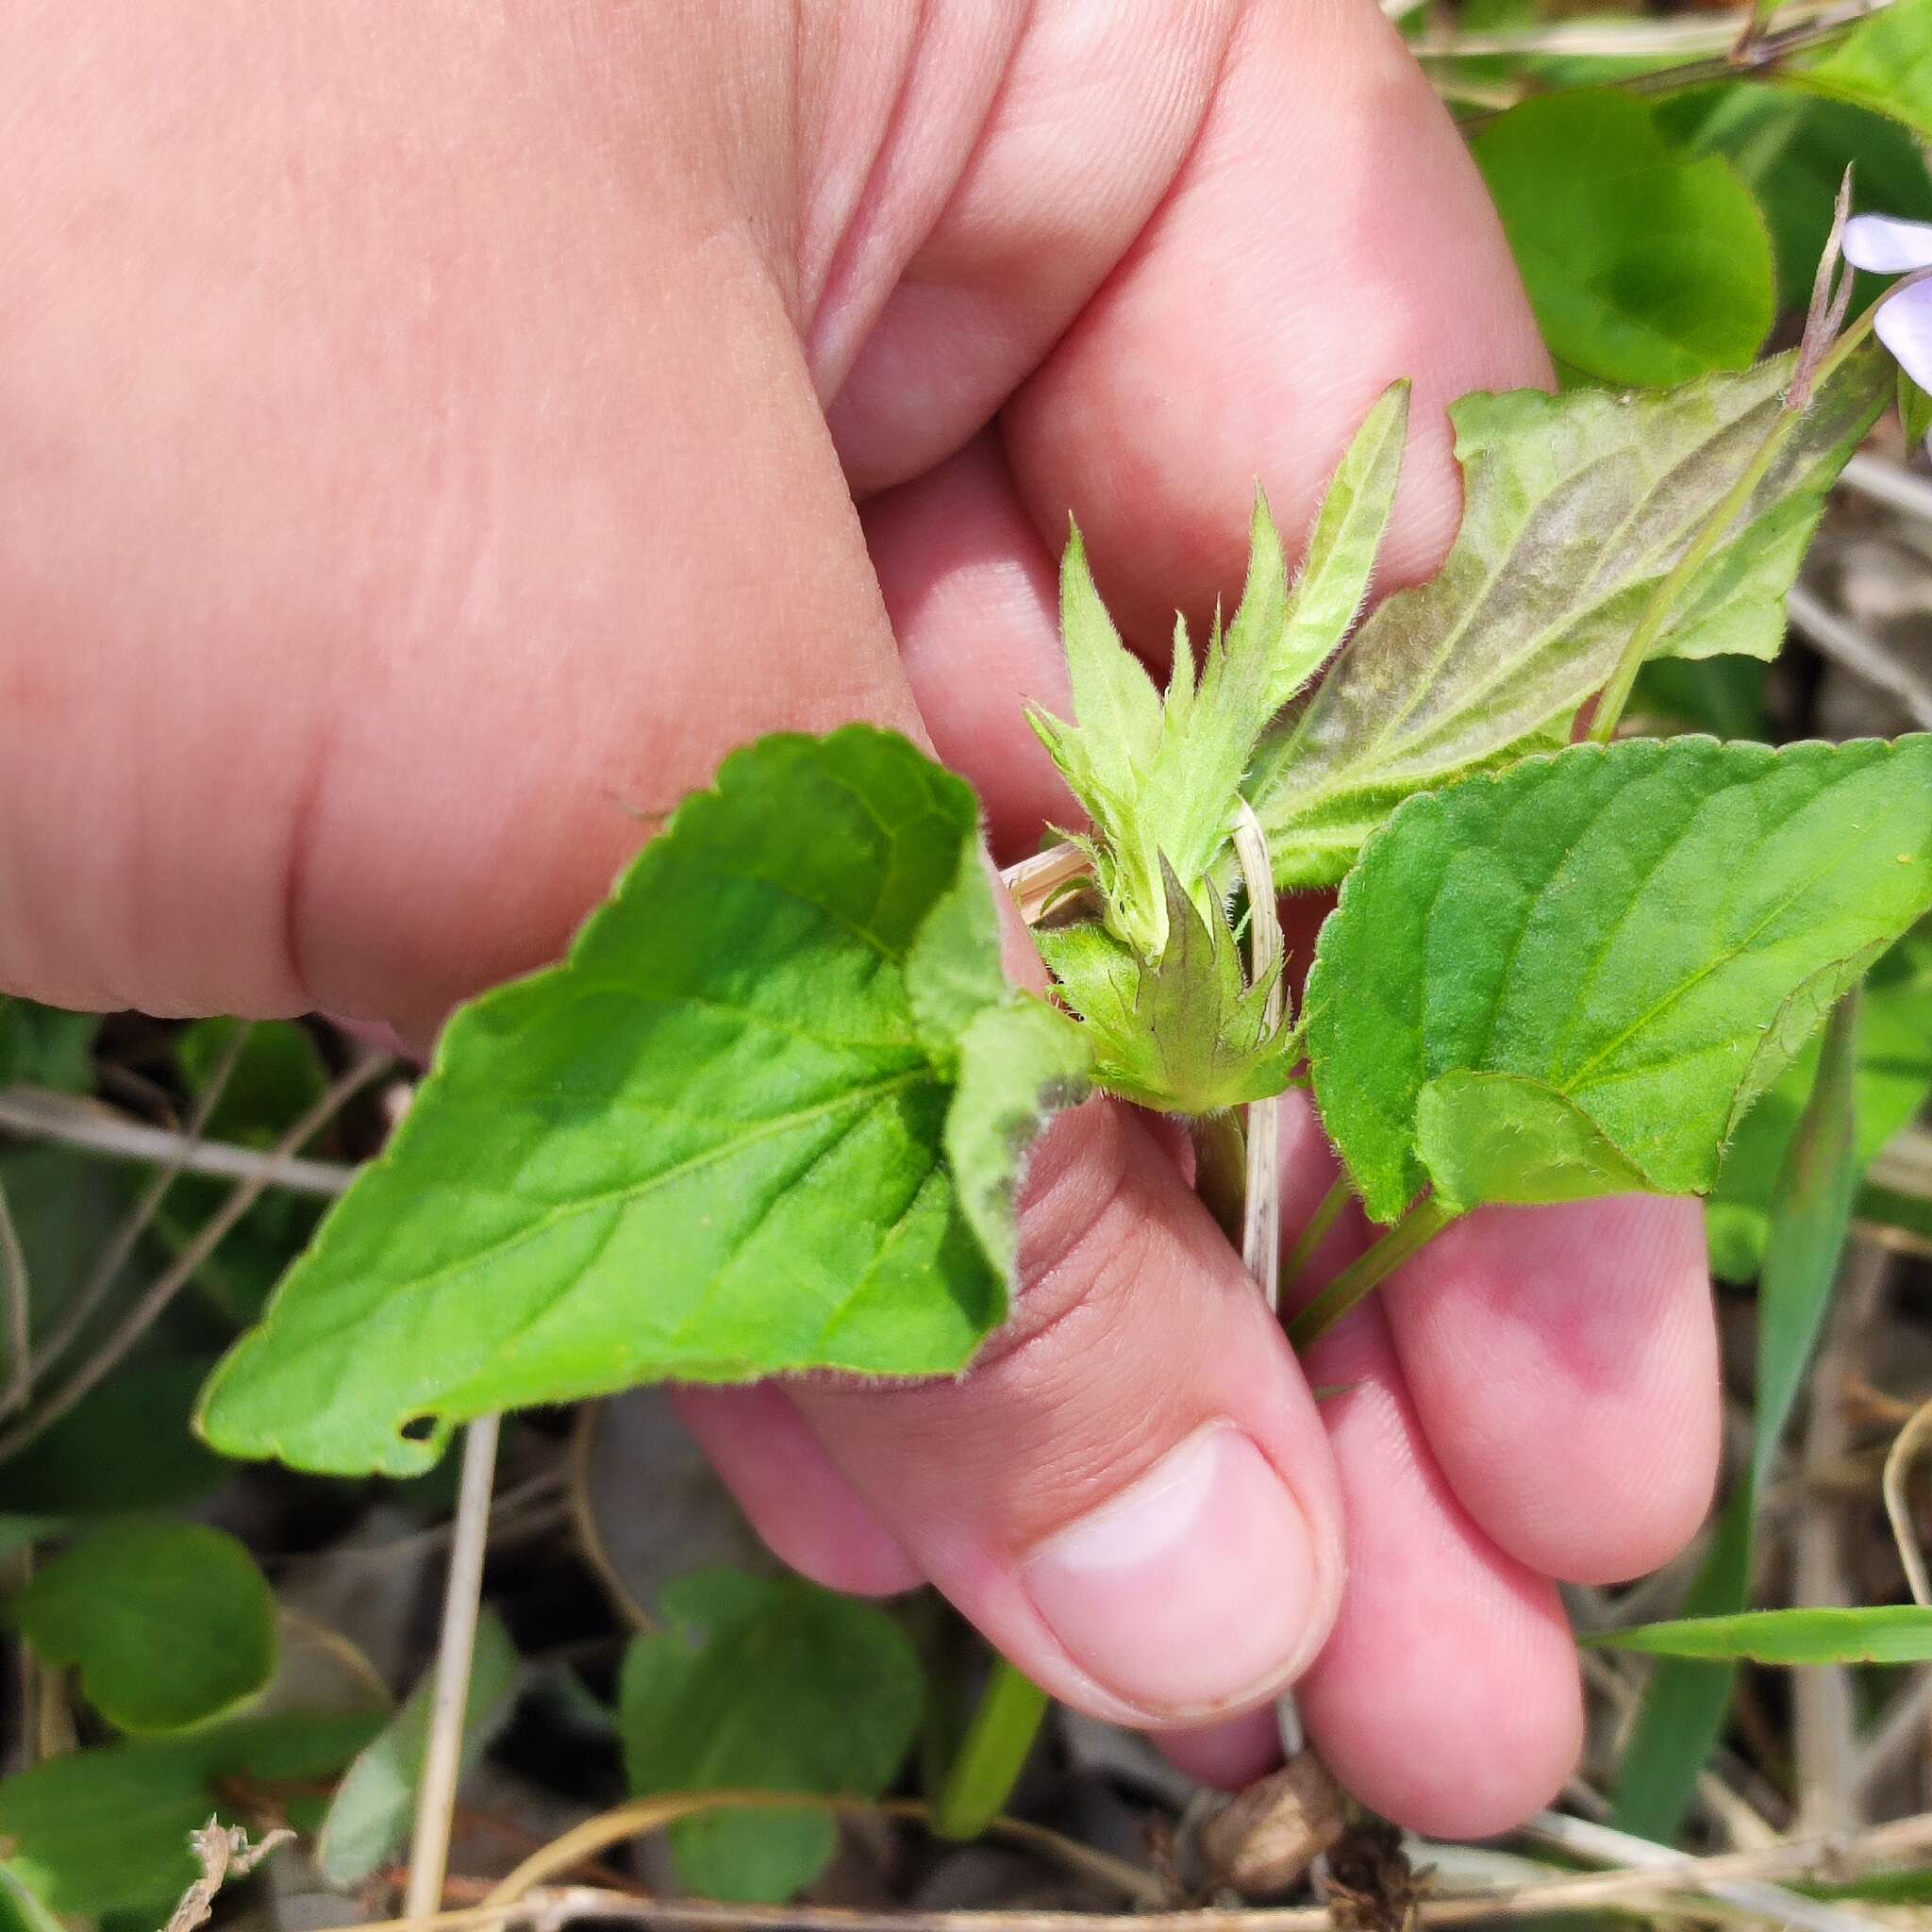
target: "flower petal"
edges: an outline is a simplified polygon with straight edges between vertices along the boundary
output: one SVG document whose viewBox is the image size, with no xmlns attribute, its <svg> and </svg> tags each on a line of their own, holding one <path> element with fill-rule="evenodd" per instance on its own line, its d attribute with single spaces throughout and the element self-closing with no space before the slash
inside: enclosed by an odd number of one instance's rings
<svg viewBox="0 0 1932 1932">
<path fill-rule="evenodd" d="M 1922 389 L 1932 390 L 1932 281 L 1913 284 L 1881 302 L 1874 322 L 1877 335 L 1904 369 Z"/>
<path fill-rule="evenodd" d="M 1857 268 L 1880 274 L 1896 274 L 1932 268 L 1932 225 L 1876 215 L 1859 215 L 1846 225 L 1842 238 L 1842 252 L 1846 260 Z"/>
</svg>

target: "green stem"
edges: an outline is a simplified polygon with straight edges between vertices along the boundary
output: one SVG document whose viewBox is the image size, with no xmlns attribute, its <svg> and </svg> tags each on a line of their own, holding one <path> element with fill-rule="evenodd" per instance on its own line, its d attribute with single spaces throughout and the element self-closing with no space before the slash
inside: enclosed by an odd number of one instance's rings
<svg viewBox="0 0 1932 1932">
<path fill-rule="evenodd" d="M 1353 1196 L 1353 1191 L 1345 1174 L 1340 1175 L 1324 1196 L 1284 1260 L 1280 1273 L 1281 1300 L 1285 1303 L 1316 1250 L 1331 1229 Z"/>
<path fill-rule="evenodd" d="M 1230 1109 L 1218 1114 L 1192 1117 L 1188 1124 L 1195 1153 L 1195 1191 L 1233 1246 L 1239 1251 L 1242 1242 L 1245 1209 L 1247 1157 L 1244 1132 L 1239 1114 Z"/>
<path fill-rule="evenodd" d="M 1033 1745 L 1050 1703 L 1047 1694 L 1002 1657 L 995 1659 L 993 1671 L 937 1800 L 931 1824 L 938 1835 L 957 1840 L 976 1840 L 1006 1807 Z"/>
<path fill-rule="evenodd" d="M 1924 275 L 1904 278 L 1844 330 L 1805 382 L 1802 395 L 1795 382 L 1762 445 L 1653 594 L 1598 702 L 1589 737 L 1597 743 L 1608 743 L 1614 735 L 1639 675 L 1663 631 L 1681 594 L 1741 515 L 1807 408 L 1810 397 L 1820 392 L 1871 333 L 1881 303 Z"/>
<path fill-rule="evenodd" d="M 1297 1351 L 1304 1351 L 1326 1333 L 1363 1298 L 1458 1216 L 1432 1196 L 1424 1196 L 1414 1204 L 1395 1225 L 1324 1291 L 1289 1326 L 1290 1339 Z"/>
</svg>

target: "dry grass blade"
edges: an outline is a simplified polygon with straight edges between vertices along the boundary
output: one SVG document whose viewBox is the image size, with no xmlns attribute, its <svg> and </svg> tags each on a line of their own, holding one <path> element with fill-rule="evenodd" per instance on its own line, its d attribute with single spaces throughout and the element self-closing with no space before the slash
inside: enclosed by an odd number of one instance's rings
<svg viewBox="0 0 1932 1932">
<path fill-rule="evenodd" d="M 441 1904 L 444 1885 L 480 1606 L 483 1565 L 487 1546 L 500 1417 L 491 1413 L 471 1422 L 464 1433 L 458 1498 L 435 1669 L 430 1726 L 425 1752 L 405 1908 L 410 1919 L 425 1918 Z"/>
<path fill-rule="evenodd" d="M 1088 857 L 1074 845 L 1062 842 L 1003 870 L 1000 879 L 1015 901 L 1026 924 L 1033 925 L 1043 916 L 1055 895 L 1089 872 Z"/>
<path fill-rule="evenodd" d="M 1280 1101 L 1276 1095 L 1252 1103 L 1247 1109 L 1242 1263 L 1260 1287 L 1271 1311 L 1279 1306 L 1281 1241 Z M 1284 946 L 1266 836 L 1250 804 L 1240 800 L 1233 843 L 1247 889 L 1249 903 L 1250 984 L 1274 976 L 1264 1010 L 1270 1034 L 1281 1024 L 1285 997 L 1282 976 Z"/>
<path fill-rule="evenodd" d="M 1789 608 L 1792 625 L 1825 658 L 1874 689 L 1895 699 L 1916 725 L 1932 729 L 1932 684 L 1922 680 L 1911 667 L 1835 609 L 1802 582 L 1790 591 Z"/>
<path fill-rule="evenodd" d="M 614 1610 L 630 1629 L 647 1634 L 658 1628 L 656 1621 L 629 1588 L 610 1554 L 596 1515 L 591 1480 L 591 1463 L 597 1427 L 605 1407 L 599 1402 L 588 1402 L 579 1410 L 571 1434 L 568 1469 L 568 1497 L 571 1521 L 578 1551 L 597 1577 Z"/>
<path fill-rule="evenodd" d="M 1932 1849 L 1932 1813 L 1916 1815 L 1845 1840 L 1790 1840 L 1770 1847 L 1699 1858 L 1648 1846 L 1657 1862 L 1424 1899 L 1415 1920 L 1423 1927 L 1535 1918 L 1546 1913 L 1712 1897 L 1717 1887 L 1740 1880 L 1840 1875 L 1898 1861 Z M 578 1886 L 545 1889 L 536 1876 L 512 1894 L 514 1874 L 482 1905 L 416 1922 L 424 1932 L 466 1932 L 512 1923 L 558 1925 L 575 1920 L 724 1928 L 799 1928 L 799 1932 L 1086 1932 L 1123 1922 L 1117 1913 L 1070 1910 L 864 1911 L 811 1905 L 763 1906 L 653 1898 Z M 1325 1906 L 1209 1907 L 1146 1910 L 1131 1916 L 1136 1932 L 1327 1932 L 1336 1923 Z M 658 1828 L 702 1810 L 751 1804 L 767 1808 L 804 1804 L 919 1817 L 925 1808 L 915 1805 L 871 1807 L 858 1801 L 810 1800 L 789 1794 L 724 1792 L 666 1796 L 625 1807 L 627 1832 Z M 1832 1932 L 1867 1931 L 1874 1922 L 1842 1911 L 1833 1919 Z M 408 1921 L 387 1921 L 363 1928 L 363 1932 L 404 1932 Z M 1815 1902 L 1779 1893 L 1804 1908 Z"/>
<path fill-rule="evenodd" d="M 27 1264 L 4 1188 L 0 1188 L 0 1300 L 4 1300 L 4 1317 L 8 1364 L 4 1391 L 0 1391 L 0 1416 L 10 1413 L 25 1402 L 32 1388 L 29 1276 Z"/>
<path fill-rule="evenodd" d="M 123 1160 L 158 1163 L 161 1169 L 129 1218 L 145 1210 L 149 1194 L 158 1196 L 178 1174 L 193 1174 L 220 1179 L 246 1180 L 258 1174 L 272 1157 L 255 1148 L 202 1139 L 192 1122 L 181 1132 L 129 1118 L 99 1103 L 37 1088 L 16 1087 L 0 1091 L 0 1130 L 26 1138 L 50 1141 Z M 356 1168 L 333 1161 L 296 1158 L 278 1165 L 274 1185 L 288 1191 L 331 1200 L 344 1191 L 355 1177 Z M 214 1091 L 212 1085 L 196 1112 L 202 1112 Z"/>
<path fill-rule="evenodd" d="M 914 1800 L 868 1800 L 807 1793 L 725 1790 L 675 1793 L 635 1800 L 582 1823 L 529 1857 L 491 1890 L 485 1906 L 510 1905 L 610 1846 L 711 1810 L 814 1810 L 843 1816 L 865 1816 L 928 1822 L 932 1807 Z M 1158 1906 L 1169 1897 L 1165 1885 L 1151 1873 L 1025 1821 L 996 1816 L 988 1826 L 988 1835 L 1038 1850 L 1074 1872 L 1106 1884 L 1138 1906 Z M 1075 1920 L 1104 1915 L 1071 1914 Z"/>
<path fill-rule="evenodd" d="M 1882 1491 L 1887 1514 L 1914 1602 L 1921 1606 L 1932 1605 L 1932 1583 L 1928 1578 L 1924 1552 L 1911 1518 L 1906 1489 L 1914 1464 L 1932 1434 L 1932 1399 L 1921 1406 L 1899 1432 L 1886 1457 L 1882 1481 Z"/>
<path fill-rule="evenodd" d="M 28 1381 L 34 1382 L 81 1336 L 192 1152 L 225 1091 L 253 1029 L 248 1024 L 238 1026 L 217 1058 L 190 1115 L 186 1135 L 174 1137 L 177 1145 L 160 1159 L 159 1167 L 91 1268 L 88 1275 L 31 1366 Z M 17 1091 L 0 1096 L 0 1124 L 15 1127 L 24 1112 L 29 1120 L 36 1109 L 92 1121 L 96 1111 L 87 1102 L 69 1095 Z M 70 1144 L 88 1145 L 87 1141 L 57 1134 Z M 108 1124 L 123 1124 L 108 1115 Z M 141 1128 L 146 1134 L 162 1130 Z"/>
</svg>

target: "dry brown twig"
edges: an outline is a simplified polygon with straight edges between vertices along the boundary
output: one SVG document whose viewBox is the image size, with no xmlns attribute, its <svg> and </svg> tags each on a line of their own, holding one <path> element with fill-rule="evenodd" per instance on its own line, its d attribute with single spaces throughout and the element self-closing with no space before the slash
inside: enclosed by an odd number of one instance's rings
<svg viewBox="0 0 1932 1932">
<path fill-rule="evenodd" d="M 210 1918 L 214 1897 L 227 1879 L 246 1877 L 269 1856 L 296 1837 L 289 1828 L 275 1828 L 253 1845 L 242 1826 L 224 1826 L 212 1815 L 205 1825 L 190 1834 L 190 1844 L 202 1868 L 199 1875 L 189 1887 L 168 1921 L 165 1932 L 192 1932 Z"/>
</svg>

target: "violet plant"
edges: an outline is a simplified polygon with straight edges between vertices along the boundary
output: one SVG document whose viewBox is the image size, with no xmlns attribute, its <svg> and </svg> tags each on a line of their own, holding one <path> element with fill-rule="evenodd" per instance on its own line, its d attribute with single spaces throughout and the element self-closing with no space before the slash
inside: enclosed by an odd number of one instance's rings
<svg viewBox="0 0 1932 1932">
<path fill-rule="evenodd" d="M 466 1007 L 388 1152 L 361 1174 L 206 1391 L 200 1426 L 221 1451 L 341 1473 L 421 1470 L 463 1419 L 663 1379 L 732 1382 L 816 1369 L 890 1376 L 958 1374 L 1008 1310 L 1024 1150 L 1048 1116 L 1094 1089 L 1188 1118 L 1208 1143 L 1290 1085 L 1307 1084 L 1380 1241 L 1294 1321 L 1306 1342 L 1448 1223 L 1472 1209 L 1632 1191 L 1706 1193 L 1740 1120 L 1872 964 L 1932 908 L 1932 736 L 1832 745 L 1613 739 L 1638 671 L 1652 658 L 1777 654 L 1789 591 L 1835 479 L 1893 393 L 1871 314 L 1844 327 L 1848 278 L 1831 255 L 1801 350 L 1664 391 L 1473 394 L 1452 409 L 1467 499 L 1459 536 L 1437 576 L 1363 611 L 1400 474 L 1408 396 L 1399 384 L 1375 405 L 1336 473 L 1297 573 L 1260 502 L 1243 597 L 1200 646 L 1177 625 L 1164 691 L 1115 632 L 1075 535 L 1063 559 L 1062 613 L 1075 718 L 1033 720 L 1089 819 L 1057 856 L 1036 934 L 1057 984 L 1051 1002 L 1009 985 L 972 791 L 902 738 L 862 726 L 745 746 L 643 852 L 560 964 Z M 1339 884 L 1295 1013 L 1241 905 Z M 1867 220 L 1845 231 L 1851 260 L 1917 269 L 1932 262 L 1932 230 Z M 1932 288 L 1909 281 L 1875 312 L 1879 339 L 1924 375 Z M 1238 832 L 1263 838 L 1272 877 L 1244 891 Z"/>
</svg>

